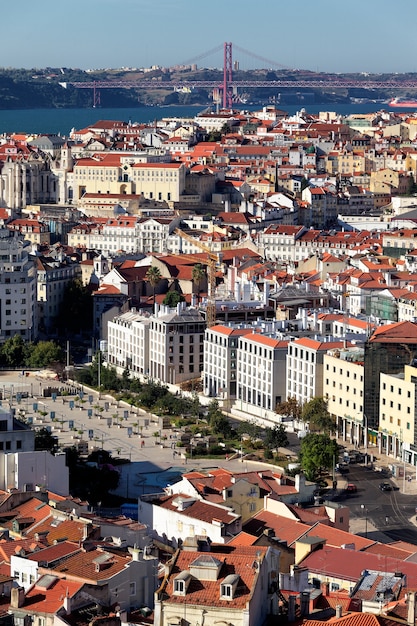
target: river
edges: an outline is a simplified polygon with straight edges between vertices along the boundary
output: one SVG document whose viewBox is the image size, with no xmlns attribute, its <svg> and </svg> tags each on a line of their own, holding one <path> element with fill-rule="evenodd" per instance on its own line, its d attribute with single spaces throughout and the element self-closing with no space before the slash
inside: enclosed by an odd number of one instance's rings
<svg viewBox="0 0 417 626">
<path fill-rule="evenodd" d="M 81 129 L 99 120 L 118 120 L 145 123 L 166 117 L 193 117 L 203 110 L 203 106 L 156 106 L 154 107 L 119 108 L 80 108 L 7 110 L 0 110 L 0 133 L 13 133 L 60 134 L 64 136 L 68 136 L 72 128 Z M 356 113 L 369 113 L 383 109 L 390 110 L 388 103 L 368 103 L 324 104 L 309 104 L 305 106 L 306 110 L 313 114 L 327 110 L 346 115 Z M 282 109 L 292 114 L 301 109 L 302 104 L 295 105 L 282 105 Z M 257 106 L 243 107 L 247 110 L 259 110 L 261 105 Z M 396 108 L 396 112 L 408 110 Z"/>
</svg>

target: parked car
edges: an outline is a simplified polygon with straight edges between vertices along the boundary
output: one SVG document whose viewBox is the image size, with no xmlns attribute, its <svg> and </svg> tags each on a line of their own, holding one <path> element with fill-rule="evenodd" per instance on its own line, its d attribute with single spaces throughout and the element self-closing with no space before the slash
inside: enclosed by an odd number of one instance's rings
<svg viewBox="0 0 417 626">
<path fill-rule="evenodd" d="M 349 472 L 349 467 L 345 464 L 337 464 L 335 468 L 335 471 L 343 475 L 344 474 L 348 474 Z"/>
<path fill-rule="evenodd" d="M 379 489 L 382 491 L 391 491 L 392 489 L 392 487 L 390 483 L 388 482 L 383 482 L 379 484 Z"/>
</svg>

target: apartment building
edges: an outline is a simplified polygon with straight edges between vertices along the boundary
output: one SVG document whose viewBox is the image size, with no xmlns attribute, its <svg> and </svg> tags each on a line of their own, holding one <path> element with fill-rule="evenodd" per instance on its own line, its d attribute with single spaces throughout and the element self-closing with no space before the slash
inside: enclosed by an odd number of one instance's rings
<svg viewBox="0 0 417 626">
<path fill-rule="evenodd" d="M 257 234 L 257 244 L 265 259 L 273 261 L 283 260 L 286 261 L 295 261 L 295 242 L 307 229 L 303 226 L 296 226 L 272 225 Z"/>
<path fill-rule="evenodd" d="M 302 405 L 317 396 L 323 396 L 323 389 L 324 369 L 323 365 L 325 353 L 332 349 L 336 350 L 344 348 L 345 342 L 341 341 L 335 341 L 330 338 L 315 338 L 304 337 L 290 341 L 288 345 L 287 366 L 287 388 L 285 397 L 290 397 L 295 398 Z"/>
<path fill-rule="evenodd" d="M 156 314 L 150 319 L 149 340 L 149 373 L 151 378 L 165 383 L 178 384 L 193 379 L 199 378 L 203 369 L 204 332 L 207 325 L 202 315 L 195 308 L 187 308 L 183 301 L 174 309 L 164 306 L 157 308 Z"/>
<path fill-rule="evenodd" d="M 53 330 L 55 326 L 65 292 L 69 284 L 74 280 L 81 277 L 81 269 L 80 264 L 69 260 L 65 261 L 60 261 L 47 257 L 36 257 L 35 260 L 37 272 L 37 299 L 38 311 L 37 315 L 39 331 L 47 334 Z"/>
<path fill-rule="evenodd" d="M 364 347 L 353 346 L 348 348 L 329 349 L 323 356 L 323 396 L 327 399 L 329 413 L 335 418 L 339 434 L 343 440 L 357 446 L 362 445 L 365 441 L 365 421 L 363 409 L 364 369 Z"/>
<path fill-rule="evenodd" d="M 270 421 L 277 421 L 275 410 L 278 403 L 286 399 L 285 378 L 286 357 L 288 342 L 283 340 L 260 334 L 253 329 L 252 333 L 239 337 L 237 359 L 237 398 L 234 405 L 236 410 Z"/>
<path fill-rule="evenodd" d="M 416 406 L 417 396 L 417 368 L 413 365 L 404 365 L 404 371 L 396 375 L 392 375 L 381 373 L 380 382 L 379 427 L 376 442 L 380 451 L 387 455 L 391 455 L 413 465 L 417 465 L 417 436 L 416 428 L 417 410 Z"/>
<path fill-rule="evenodd" d="M 239 337 L 252 332 L 251 327 L 247 326 L 241 328 L 221 325 L 217 325 L 211 328 L 206 329 L 204 343 L 204 392 L 207 396 L 214 397 L 218 396 L 230 400 L 235 400 L 237 393 L 237 379 L 238 347 Z"/>
<path fill-rule="evenodd" d="M 107 323 L 107 334 L 108 347 L 107 360 L 110 365 L 116 367 L 120 372 L 128 368 L 133 376 L 144 376 L 149 374 L 149 336 L 150 320 L 149 315 L 145 315 L 134 310 L 131 310 L 116 317 Z"/>
<path fill-rule="evenodd" d="M 19 236 L 13 235 L 6 229 L 1 229 L 0 234 L 0 343 L 16 334 L 20 334 L 24 340 L 33 340 L 37 337 L 36 274 L 36 266 L 29 256 L 30 248 L 30 242 L 22 240 Z"/>
</svg>

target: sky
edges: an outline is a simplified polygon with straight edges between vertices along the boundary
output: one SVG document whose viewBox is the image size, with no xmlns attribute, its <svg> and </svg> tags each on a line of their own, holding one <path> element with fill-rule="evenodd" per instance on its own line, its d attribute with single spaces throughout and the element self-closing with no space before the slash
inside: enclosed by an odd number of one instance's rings
<svg viewBox="0 0 417 626">
<path fill-rule="evenodd" d="M 417 0 L 292 0 L 266 0 L 259 2 L 252 0 L 67 0 L 5 0 L 2 9 L 0 67 L 11 68 L 69 67 L 87 69 L 130 67 L 169 66 L 194 62 L 200 67 L 223 67 L 223 42 L 233 42 L 233 60 L 239 61 L 242 70 L 263 67 L 301 69 L 326 72 L 351 72 L 388 73 L 417 72 L 417 40 L 415 33 L 417 18 Z M 205 55 L 216 47 L 217 52 Z"/>
</svg>

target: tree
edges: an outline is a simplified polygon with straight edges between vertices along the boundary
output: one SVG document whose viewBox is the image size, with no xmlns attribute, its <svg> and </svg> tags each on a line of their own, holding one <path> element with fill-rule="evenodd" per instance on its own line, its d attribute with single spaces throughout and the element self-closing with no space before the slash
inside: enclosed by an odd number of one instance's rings
<svg viewBox="0 0 417 626">
<path fill-rule="evenodd" d="M 155 306 L 155 291 L 156 287 L 162 278 L 161 272 L 160 271 L 158 267 L 154 266 L 150 266 L 146 273 L 145 277 L 151 286 L 153 291 L 153 306 Z"/>
<path fill-rule="evenodd" d="M 28 367 L 41 368 L 64 360 L 64 354 L 62 348 L 52 341 L 40 341 L 39 343 L 30 345 L 28 349 L 28 355 L 26 359 L 26 364 Z"/>
<path fill-rule="evenodd" d="M 272 449 L 277 449 L 280 447 L 284 447 L 288 446 L 289 441 L 283 424 L 277 424 L 273 428 L 265 427 L 265 444 L 267 448 Z"/>
<path fill-rule="evenodd" d="M 184 302 L 185 300 L 184 296 L 178 292 L 174 290 L 175 291 L 170 291 L 168 292 L 163 300 L 163 304 L 172 308 L 175 308 L 179 302 Z"/>
<path fill-rule="evenodd" d="M 302 418 L 304 422 L 308 423 L 311 431 L 318 431 L 331 434 L 335 432 L 336 428 L 336 423 L 334 418 L 330 414 L 327 407 L 327 402 L 325 398 L 320 397 L 313 398 L 303 406 L 302 413 Z"/>
<path fill-rule="evenodd" d="M 58 448 L 58 438 L 52 435 L 47 428 L 43 427 L 35 432 L 35 451 L 41 451 L 45 450 L 54 453 Z"/>
<path fill-rule="evenodd" d="M 199 302 L 199 298 L 200 288 L 202 282 L 205 276 L 205 270 L 203 266 L 199 263 L 198 263 L 193 267 L 192 274 L 192 279 L 194 284 L 195 284 L 197 292 L 197 303 Z"/>
<path fill-rule="evenodd" d="M 338 454 L 338 445 L 336 440 L 330 438 L 328 434 L 308 433 L 301 441 L 299 458 L 301 466 L 309 480 L 315 480 L 318 476 L 321 470 L 331 468 Z"/>
<path fill-rule="evenodd" d="M 0 351 L 1 362 L 10 367 L 20 367 L 24 365 L 27 352 L 27 346 L 20 334 L 16 334 L 5 341 Z"/>
<path fill-rule="evenodd" d="M 208 408 L 208 422 L 210 427 L 215 434 L 220 434 L 226 437 L 230 435 L 231 431 L 231 427 L 230 423 L 228 419 L 223 413 L 220 409 L 217 400 L 210 401 Z"/>
<path fill-rule="evenodd" d="M 83 331 L 91 331 L 93 322 L 93 300 L 91 295 L 87 288 L 80 279 L 75 279 L 68 284 L 65 290 L 57 318 L 57 326 L 62 332 L 66 332 L 67 335 L 71 333 Z"/>
<path fill-rule="evenodd" d="M 300 420 L 301 416 L 302 408 L 296 398 L 292 397 L 288 397 L 286 401 L 277 404 L 276 409 L 276 413 L 283 416 L 288 418 L 294 421 Z"/>
</svg>

